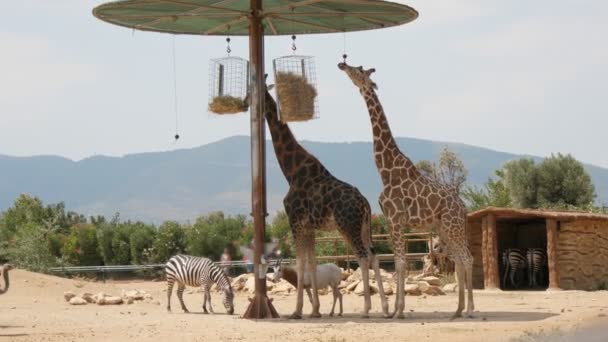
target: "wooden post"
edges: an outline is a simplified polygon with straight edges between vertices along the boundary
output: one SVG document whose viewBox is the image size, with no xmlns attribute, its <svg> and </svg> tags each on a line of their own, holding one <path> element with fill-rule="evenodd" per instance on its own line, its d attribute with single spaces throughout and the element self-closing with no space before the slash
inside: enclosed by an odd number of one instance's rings
<svg viewBox="0 0 608 342">
<path fill-rule="evenodd" d="M 264 107 L 265 93 L 264 54 L 264 35 L 261 15 L 262 11 L 262 0 L 251 0 L 251 11 L 249 31 L 250 55 L 250 61 L 252 68 L 250 76 L 252 89 L 251 94 L 251 150 L 252 172 L 252 212 L 255 231 L 254 240 L 254 261 L 255 295 L 243 316 L 245 318 L 278 318 L 279 316 L 272 304 L 272 300 L 267 297 L 266 278 L 266 265 L 260 261 L 264 253 L 265 222 L 266 212 L 266 181 L 265 158 L 265 114 Z"/>
<path fill-rule="evenodd" d="M 488 214 L 486 219 L 487 231 L 487 251 L 488 273 L 486 277 L 487 283 L 486 288 L 495 289 L 499 287 L 498 256 L 497 235 L 496 218 L 492 213 Z"/>
<path fill-rule="evenodd" d="M 549 279 L 549 283 L 548 288 L 552 290 L 556 290 L 560 289 L 559 278 L 559 273 L 557 265 L 557 221 L 554 219 L 546 218 L 547 240 L 547 255 L 548 261 Z"/>
<path fill-rule="evenodd" d="M 482 256 L 483 270 L 484 288 L 488 288 L 488 282 L 487 284 L 488 276 L 488 261 L 487 254 L 488 237 L 487 220 L 487 216 L 483 216 L 482 219 Z"/>
</svg>

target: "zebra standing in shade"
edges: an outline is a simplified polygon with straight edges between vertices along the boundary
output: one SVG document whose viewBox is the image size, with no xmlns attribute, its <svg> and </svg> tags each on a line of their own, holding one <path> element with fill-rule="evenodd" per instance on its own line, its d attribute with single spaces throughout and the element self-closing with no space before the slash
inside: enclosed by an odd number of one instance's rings
<svg viewBox="0 0 608 342">
<path fill-rule="evenodd" d="M 173 286 L 176 281 L 178 285 L 177 294 L 181 307 L 184 312 L 189 312 L 184 303 L 183 298 L 183 293 L 186 286 L 198 287 L 202 287 L 204 292 L 203 313 L 208 313 L 206 306 L 207 302 L 209 303 L 209 310 L 214 314 L 211 303 L 210 289 L 213 283 L 216 283 L 218 288 L 223 292 L 223 304 L 226 309 L 228 314 L 233 314 L 234 310 L 234 294 L 228 277 L 219 266 L 209 259 L 203 257 L 199 257 L 184 255 L 176 255 L 169 259 L 165 266 L 165 271 L 168 285 L 167 296 L 167 310 L 171 312 L 171 306 L 170 304 Z"/>
<path fill-rule="evenodd" d="M 515 280 L 515 277 L 518 271 L 524 270 L 528 267 L 527 262 L 526 254 L 523 250 L 519 249 L 507 249 L 503 251 L 502 260 L 504 271 L 503 284 L 503 288 L 505 288 L 507 284 L 507 275 L 510 279 L 511 285 L 515 288 L 519 288 Z"/>
<path fill-rule="evenodd" d="M 545 278 L 545 272 L 544 272 L 547 262 L 547 256 L 545 250 L 541 248 L 531 248 L 526 251 L 526 255 L 528 264 L 529 286 L 532 287 L 538 287 L 539 283 L 544 284 Z"/>
</svg>

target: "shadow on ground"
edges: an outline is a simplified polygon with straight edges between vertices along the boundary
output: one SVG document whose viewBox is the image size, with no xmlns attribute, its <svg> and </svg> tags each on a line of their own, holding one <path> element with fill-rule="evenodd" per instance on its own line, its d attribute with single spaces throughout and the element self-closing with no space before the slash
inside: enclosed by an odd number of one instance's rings
<svg viewBox="0 0 608 342">
<path fill-rule="evenodd" d="M 319 323 L 324 324 L 331 323 L 336 324 L 352 322 L 357 323 L 404 323 L 402 324 L 420 323 L 429 324 L 438 323 L 481 322 L 510 322 L 539 321 L 556 316 L 559 314 L 536 312 L 475 312 L 473 318 L 458 318 L 454 320 L 450 320 L 454 312 L 408 312 L 405 319 L 388 319 L 378 315 L 373 315 L 369 318 L 363 318 L 358 314 L 346 314 L 342 316 L 338 316 L 330 317 L 326 315 L 320 318 L 309 318 L 305 314 L 304 319 L 298 320 L 289 319 L 289 315 L 282 315 L 280 319 L 270 320 L 263 320 L 264 322 L 273 323 L 290 323 L 294 324 L 303 323 Z"/>
</svg>

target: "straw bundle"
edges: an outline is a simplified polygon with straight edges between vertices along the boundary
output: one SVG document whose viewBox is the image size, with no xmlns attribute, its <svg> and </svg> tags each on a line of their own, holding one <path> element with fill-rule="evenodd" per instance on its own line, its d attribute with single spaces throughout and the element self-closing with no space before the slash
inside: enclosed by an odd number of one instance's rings
<svg viewBox="0 0 608 342">
<path fill-rule="evenodd" d="M 289 72 L 278 72 L 275 76 L 275 85 L 280 107 L 281 121 L 304 121 L 312 119 L 315 113 L 315 98 L 317 94 L 316 90 L 313 85 L 309 84 L 305 77 Z"/>
<path fill-rule="evenodd" d="M 214 97 L 212 101 L 209 105 L 209 110 L 217 114 L 233 114 L 247 111 L 249 106 L 247 102 L 243 99 L 236 97 L 226 95 L 224 96 L 218 96 Z"/>
</svg>

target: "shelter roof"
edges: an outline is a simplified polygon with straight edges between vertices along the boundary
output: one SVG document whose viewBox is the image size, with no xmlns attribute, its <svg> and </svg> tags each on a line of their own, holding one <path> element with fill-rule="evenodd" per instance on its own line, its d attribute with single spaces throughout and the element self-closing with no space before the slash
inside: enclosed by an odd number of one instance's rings
<svg viewBox="0 0 608 342">
<path fill-rule="evenodd" d="M 550 210 L 528 209 L 506 208 L 494 207 L 490 207 L 467 214 L 468 215 L 468 220 L 478 220 L 487 215 L 492 214 L 498 218 L 520 219 L 549 218 L 564 221 L 587 220 L 595 220 L 608 221 L 608 215 L 595 213 L 567 211 L 554 211 Z"/>
</svg>

